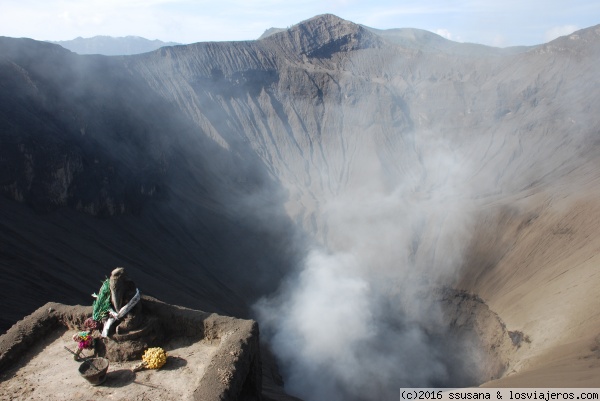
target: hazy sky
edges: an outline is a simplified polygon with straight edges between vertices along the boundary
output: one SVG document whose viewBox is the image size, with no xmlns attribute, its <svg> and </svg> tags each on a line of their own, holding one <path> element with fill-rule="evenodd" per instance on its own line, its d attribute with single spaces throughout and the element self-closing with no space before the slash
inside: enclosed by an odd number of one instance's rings
<svg viewBox="0 0 600 401">
<path fill-rule="evenodd" d="M 287 27 L 319 14 L 332 13 L 350 21 L 381 29 L 412 27 L 432 31 L 455 41 L 480 43 L 497 46 L 528 45 L 543 43 L 562 35 L 600 23 L 600 0 L 395 0 L 189 0 L 0 0 L 0 36 L 28 37 L 40 40 L 62 40 L 99 35 L 122 36 L 132 35 L 155 39 L 185 43 L 204 41 L 250 40 L 258 38 L 269 27 Z"/>
</svg>

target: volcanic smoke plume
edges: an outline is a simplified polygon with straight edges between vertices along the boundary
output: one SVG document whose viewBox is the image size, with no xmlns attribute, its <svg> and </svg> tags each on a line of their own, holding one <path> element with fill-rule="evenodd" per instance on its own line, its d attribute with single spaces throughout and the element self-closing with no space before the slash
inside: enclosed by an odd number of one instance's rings
<svg viewBox="0 0 600 401">
<path fill-rule="evenodd" d="M 468 242 L 471 222 L 469 193 L 464 183 L 467 162 L 454 163 L 455 157 L 439 144 L 429 143 L 429 157 L 423 160 L 418 178 L 399 180 L 403 184 L 386 192 L 377 191 L 369 181 L 325 203 L 323 215 L 327 217 L 327 246 L 316 245 L 308 251 L 299 272 L 288 279 L 275 296 L 261 300 L 256 306 L 262 330 L 281 359 L 289 391 L 308 400 L 391 399 L 401 386 L 462 386 L 475 384 L 480 378 L 473 366 L 478 357 L 476 350 L 469 346 L 469 338 L 459 338 L 444 327 L 441 308 L 428 294 L 439 286 L 451 284 L 460 265 L 463 248 Z"/>
</svg>

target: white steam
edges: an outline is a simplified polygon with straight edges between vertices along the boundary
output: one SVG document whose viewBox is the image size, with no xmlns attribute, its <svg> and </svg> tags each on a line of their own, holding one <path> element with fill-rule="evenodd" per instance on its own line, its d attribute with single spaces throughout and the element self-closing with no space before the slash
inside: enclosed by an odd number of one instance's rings
<svg viewBox="0 0 600 401">
<path fill-rule="evenodd" d="M 301 272 L 287 280 L 277 296 L 262 300 L 255 306 L 262 329 L 281 362 L 288 391 L 307 400 L 387 399 L 395 396 L 400 386 L 472 385 L 473 377 L 465 373 L 460 364 L 460 349 L 467 345 L 449 338 L 441 327 L 442 311 L 428 296 L 434 286 L 451 282 L 460 265 L 463 249 L 469 241 L 471 204 L 469 193 L 465 190 L 467 179 L 465 163 L 445 146 L 433 146 L 430 142 L 426 151 L 417 151 L 421 165 L 418 171 L 394 178 L 391 189 L 376 182 L 381 177 L 371 177 L 371 181 L 348 188 L 343 193 L 328 199 L 320 212 L 327 228 L 327 248 L 317 245 L 307 253 Z"/>
</svg>

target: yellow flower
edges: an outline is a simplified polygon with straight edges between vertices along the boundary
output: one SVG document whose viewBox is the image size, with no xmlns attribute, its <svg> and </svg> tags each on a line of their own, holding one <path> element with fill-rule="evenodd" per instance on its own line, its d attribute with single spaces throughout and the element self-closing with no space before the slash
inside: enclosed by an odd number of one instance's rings
<svg viewBox="0 0 600 401">
<path fill-rule="evenodd" d="M 163 349 L 159 347 L 153 347 L 155 348 L 150 348 L 145 351 L 142 357 L 142 359 L 145 364 L 147 368 L 154 369 L 158 369 L 163 366 L 166 362 L 167 357 L 167 353 Z"/>
</svg>

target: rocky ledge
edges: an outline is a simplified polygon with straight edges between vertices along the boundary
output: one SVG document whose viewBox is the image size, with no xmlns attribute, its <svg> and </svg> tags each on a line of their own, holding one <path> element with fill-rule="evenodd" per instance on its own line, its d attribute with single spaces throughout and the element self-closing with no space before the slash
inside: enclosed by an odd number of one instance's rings
<svg viewBox="0 0 600 401">
<path fill-rule="evenodd" d="M 261 389 L 261 369 L 258 326 L 255 321 L 237 319 L 166 304 L 150 297 L 142 296 L 143 308 L 157 318 L 165 335 L 164 342 L 170 359 L 163 369 L 151 376 L 154 384 L 139 385 L 144 378 L 137 377 L 127 369 L 109 368 L 106 384 L 100 387 L 88 386 L 88 390 L 100 394 L 104 389 L 119 399 L 126 395 L 134 399 L 147 395 L 135 395 L 135 392 L 159 391 L 168 392 L 167 383 L 160 382 L 161 374 L 176 376 L 198 372 L 198 376 L 180 380 L 186 389 L 178 389 L 181 393 L 171 392 L 172 397 L 196 400 L 249 400 L 260 399 Z M 82 378 L 76 376 L 76 368 L 63 369 L 61 364 L 70 367 L 74 362 L 67 352 L 59 354 L 63 349 L 70 335 L 69 331 L 81 329 L 85 320 L 92 312 L 90 307 L 72 306 L 56 303 L 48 303 L 11 327 L 6 334 L 0 336 L 0 380 L 6 385 L 0 395 L 15 395 L 14 391 L 29 391 L 27 396 L 34 399 L 56 393 L 57 389 L 44 387 L 44 383 L 56 386 L 55 382 L 60 382 L 59 390 L 64 392 L 70 380 L 74 380 L 73 388 L 85 388 Z M 194 363 L 203 351 L 207 355 L 204 369 L 195 369 Z M 48 377 L 37 377 L 35 385 L 30 381 L 39 374 L 52 375 L 66 375 L 67 379 L 56 380 Z M 53 359 L 49 373 L 44 373 L 40 366 L 44 365 L 44 357 Z M 185 350 L 187 359 L 176 356 L 179 350 Z M 64 393 L 65 397 L 73 399 L 79 394 Z M 114 366 L 123 368 L 128 366 L 114 361 Z M 122 380 L 126 372 L 128 376 L 130 380 Z M 30 365 L 36 365 L 37 372 Z M 55 357 L 64 354 L 64 358 Z"/>
</svg>

